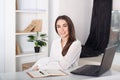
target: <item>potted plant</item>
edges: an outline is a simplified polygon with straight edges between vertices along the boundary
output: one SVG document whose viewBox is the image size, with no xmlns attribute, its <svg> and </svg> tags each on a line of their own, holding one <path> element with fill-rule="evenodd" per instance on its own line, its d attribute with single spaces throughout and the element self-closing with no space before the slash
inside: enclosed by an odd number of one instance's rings
<svg viewBox="0 0 120 80">
<path fill-rule="evenodd" d="M 34 42 L 35 47 L 34 45 L 35 53 L 38 53 L 40 51 L 40 47 L 46 46 L 47 44 L 47 39 L 46 41 L 47 34 L 45 34 L 41 33 L 41 34 L 38 32 L 36 32 L 36 35 L 30 35 L 29 34 L 28 39 L 29 37 L 28 42 Z"/>
</svg>

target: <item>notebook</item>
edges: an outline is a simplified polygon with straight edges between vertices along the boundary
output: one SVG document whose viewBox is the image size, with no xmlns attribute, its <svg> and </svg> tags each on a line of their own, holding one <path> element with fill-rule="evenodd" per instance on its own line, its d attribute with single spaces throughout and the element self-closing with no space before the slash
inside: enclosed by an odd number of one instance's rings
<svg viewBox="0 0 120 80">
<path fill-rule="evenodd" d="M 68 75 L 68 73 L 62 70 L 57 70 L 51 69 L 47 69 L 45 70 L 35 71 L 31 71 L 27 72 L 28 75 L 33 78 L 39 78 L 53 76 L 51 77 L 56 76 L 63 76 Z"/>
<path fill-rule="evenodd" d="M 72 71 L 71 72 L 71 73 L 80 75 L 93 76 L 100 76 L 101 75 L 110 69 L 112 64 L 115 53 L 117 46 L 118 45 L 113 45 L 107 48 L 106 49 L 104 54 L 103 55 L 102 60 L 100 65 L 85 65 L 76 69 Z"/>
</svg>

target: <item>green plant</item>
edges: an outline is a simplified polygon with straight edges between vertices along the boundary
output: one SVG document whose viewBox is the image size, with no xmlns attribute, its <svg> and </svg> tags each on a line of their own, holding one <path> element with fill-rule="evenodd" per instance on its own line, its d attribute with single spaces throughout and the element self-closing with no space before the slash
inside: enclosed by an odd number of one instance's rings
<svg viewBox="0 0 120 80">
<path fill-rule="evenodd" d="M 28 42 L 34 42 L 35 47 L 40 47 L 48 45 L 47 44 L 47 39 L 46 41 L 47 34 L 43 34 L 43 33 L 36 32 L 36 35 L 30 35 L 29 34 L 28 39 L 29 37 Z"/>
</svg>

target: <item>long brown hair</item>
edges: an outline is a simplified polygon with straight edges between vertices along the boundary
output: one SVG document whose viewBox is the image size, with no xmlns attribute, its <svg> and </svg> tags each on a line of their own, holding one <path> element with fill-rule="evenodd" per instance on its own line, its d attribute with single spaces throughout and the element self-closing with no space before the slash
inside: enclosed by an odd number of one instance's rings
<svg viewBox="0 0 120 80">
<path fill-rule="evenodd" d="M 69 37 L 67 42 L 62 51 L 62 55 L 65 56 L 70 46 L 76 39 L 75 32 L 74 25 L 72 21 L 68 16 L 64 15 L 60 16 L 58 16 L 55 22 L 55 29 L 58 34 L 57 27 L 57 21 L 61 19 L 65 20 L 67 22 L 68 28 Z"/>
</svg>

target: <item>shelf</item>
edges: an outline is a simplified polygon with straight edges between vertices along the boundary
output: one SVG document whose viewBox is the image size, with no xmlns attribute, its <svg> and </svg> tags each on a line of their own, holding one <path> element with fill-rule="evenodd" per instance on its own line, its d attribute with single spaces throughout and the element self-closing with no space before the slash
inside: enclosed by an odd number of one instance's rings
<svg viewBox="0 0 120 80">
<path fill-rule="evenodd" d="M 31 32 L 27 33 L 17 32 L 16 35 L 26 35 L 35 34 L 37 32 Z"/>
<path fill-rule="evenodd" d="M 42 9 L 44 10 L 16 10 L 17 13 L 46 13 L 48 11 L 46 10 Z"/>
<path fill-rule="evenodd" d="M 27 53 L 22 53 L 18 55 L 16 55 L 16 58 L 25 57 L 30 56 L 34 56 L 37 55 L 35 56 L 40 55 L 44 55 L 46 54 L 42 52 L 38 53 L 30 52 L 25 52 Z"/>
<path fill-rule="evenodd" d="M 33 45 L 34 47 L 34 43 L 32 43 L 28 42 L 28 36 L 31 35 L 37 35 L 35 31 L 38 31 L 39 33 L 43 33 L 41 32 L 48 34 L 48 12 L 49 14 L 48 7 L 49 5 L 48 0 L 29 0 L 29 2 L 26 0 L 16 0 L 16 2 L 14 6 L 17 8 L 14 8 L 15 18 L 15 33 L 14 31 L 15 35 L 14 34 L 15 38 L 15 63 L 16 63 L 15 65 L 16 71 L 22 71 L 22 66 L 20 66 L 24 63 L 35 61 L 36 61 L 40 58 L 49 56 L 48 55 L 48 45 L 45 49 L 47 50 L 44 50 L 39 53 L 35 53 L 34 50 Z M 38 29 L 41 27 L 41 30 Z M 31 27 L 29 26 L 33 26 L 31 28 L 30 28 Z M 34 30 L 31 30 L 31 29 L 32 28 Z M 26 30 L 27 28 L 28 28 L 28 30 Z M 40 27 L 35 27 L 38 26 Z"/>
</svg>

